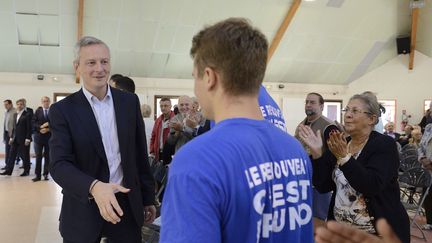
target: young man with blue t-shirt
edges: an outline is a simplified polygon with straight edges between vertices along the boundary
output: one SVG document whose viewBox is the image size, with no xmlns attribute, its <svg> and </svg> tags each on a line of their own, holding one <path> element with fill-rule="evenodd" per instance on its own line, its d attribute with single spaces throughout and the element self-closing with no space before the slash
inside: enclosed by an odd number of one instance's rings
<svg viewBox="0 0 432 243">
<path fill-rule="evenodd" d="M 194 62 L 195 93 L 201 105 L 205 117 L 216 121 L 216 127 L 191 141 L 178 151 L 172 163 L 162 209 L 161 242 L 306 242 L 313 242 L 311 177 L 312 169 L 308 156 L 298 141 L 264 119 L 263 112 L 258 103 L 258 95 L 266 66 L 268 45 L 264 35 L 243 19 L 231 18 L 201 30 L 193 39 L 191 52 Z"/>
</svg>

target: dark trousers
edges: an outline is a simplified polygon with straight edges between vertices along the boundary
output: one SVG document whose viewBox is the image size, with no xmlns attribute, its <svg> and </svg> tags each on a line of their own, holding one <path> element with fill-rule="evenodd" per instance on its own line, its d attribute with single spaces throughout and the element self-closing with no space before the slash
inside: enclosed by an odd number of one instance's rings
<svg viewBox="0 0 432 243">
<path fill-rule="evenodd" d="M 432 192 L 430 191 L 428 195 L 427 195 L 423 204 L 423 208 L 424 206 L 426 216 L 427 224 L 432 224 Z"/>
<path fill-rule="evenodd" d="M 116 193 L 116 198 L 119 204 L 122 209 L 124 214 L 121 218 L 121 220 L 119 223 L 115 224 L 105 221 L 102 228 L 102 231 L 99 237 L 96 241 L 91 241 L 87 242 L 83 241 L 78 242 L 70 241 L 66 239 L 63 239 L 63 243 L 99 243 L 102 236 L 107 238 L 108 243 L 142 243 L 141 231 L 141 227 L 137 225 L 130 207 L 128 199 L 126 194 L 122 193 Z M 144 208 L 143 213 L 144 215 Z"/>
<path fill-rule="evenodd" d="M 49 172 L 49 148 L 48 143 L 36 143 L 35 141 L 34 146 L 36 156 L 36 160 L 35 175 L 40 178 L 41 176 L 42 158 L 44 159 L 43 174 L 43 176 L 47 176 Z"/>
<path fill-rule="evenodd" d="M 7 131 L 4 131 L 3 138 L 3 139 L 5 143 L 5 161 L 4 159 L 6 166 L 7 164 L 7 162 L 9 158 L 9 153 L 11 146 L 9 143 L 10 138 Z"/>
<path fill-rule="evenodd" d="M 6 171 L 11 173 L 13 170 L 15 164 L 15 160 L 18 154 L 22 159 L 23 161 L 24 172 L 29 173 L 30 169 L 30 145 L 20 144 L 19 144 L 15 142 L 11 145 L 11 147 L 9 151 L 9 157 L 7 161 L 6 167 L 7 167 Z"/>
</svg>

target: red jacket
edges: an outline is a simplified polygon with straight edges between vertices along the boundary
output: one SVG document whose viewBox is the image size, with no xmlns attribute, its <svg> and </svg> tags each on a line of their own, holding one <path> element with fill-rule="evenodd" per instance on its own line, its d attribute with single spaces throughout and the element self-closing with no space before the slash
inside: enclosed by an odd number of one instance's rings
<svg viewBox="0 0 432 243">
<path fill-rule="evenodd" d="M 159 152 L 160 136 L 161 132 L 160 131 L 162 128 L 163 116 L 165 115 L 161 114 L 156 120 L 152 131 L 150 143 L 150 154 L 154 154 L 156 161 L 159 160 Z M 170 129 L 169 126 L 163 130 L 163 143 L 165 144 L 167 138 L 169 134 Z M 172 111 L 171 110 L 169 119 L 170 119 L 174 116 L 174 112 Z"/>
</svg>

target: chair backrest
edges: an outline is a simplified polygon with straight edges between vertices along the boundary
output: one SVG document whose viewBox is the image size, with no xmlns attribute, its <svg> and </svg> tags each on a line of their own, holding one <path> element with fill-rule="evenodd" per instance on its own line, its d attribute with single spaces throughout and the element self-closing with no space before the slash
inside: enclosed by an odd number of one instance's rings
<svg viewBox="0 0 432 243">
<path fill-rule="evenodd" d="M 400 166 L 399 167 L 401 171 L 406 171 L 412 168 L 416 168 L 421 167 L 421 163 L 418 161 L 418 157 L 415 155 L 411 155 L 403 157 L 402 157 L 400 162 Z"/>
<path fill-rule="evenodd" d="M 402 147 L 401 152 L 403 152 L 407 150 L 417 150 L 417 149 L 416 145 L 412 144 L 406 144 L 406 145 Z"/>
<path fill-rule="evenodd" d="M 405 150 L 401 152 L 401 157 L 414 156 L 418 156 L 418 154 L 417 150 L 411 149 L 407 149 L 409 150 Z"/>
<path fill-rule="evenodd" d="M 401 182 L 414 187 L 429 187 L 431 184 L 432 178 L 430 172 L 420 167 L 415 167 L 417 168 L 413 168 L 409 169 L 399 176 L 399 182 Z"/>
</svg>

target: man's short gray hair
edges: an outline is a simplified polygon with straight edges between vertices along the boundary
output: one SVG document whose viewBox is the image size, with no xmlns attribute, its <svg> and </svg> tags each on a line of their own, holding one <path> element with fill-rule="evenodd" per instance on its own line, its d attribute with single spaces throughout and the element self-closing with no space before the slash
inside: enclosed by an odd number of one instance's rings
<svg viewBox="0 0 432 243">
<path fill-rule="evenodd" d="M 149 117 L 151 116 L 151 112 L 152 110 L 150 106 L 146 104 L 142 104 L 144 105 L 141 105 L 141 109 L 142 115 L 145 119 L 145 117 Z"/>
<path fill-rule="evenodd" d="M 108 52 L 110 52 L 109 47 L 101 40 L 91 36 L 84 36 L 75 44 L 74 51 L 74 64 L 77 64 L 79 61 L 80 55 L 79 57 L 80 49 L 83 47 L 91 45 L 99 45 L 97 44 L 104 45 L 108 50 Z"/>
</svg>

